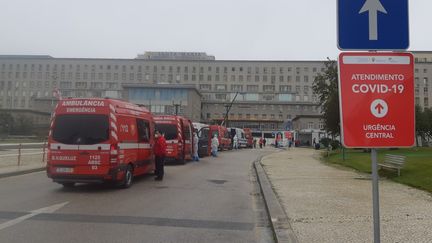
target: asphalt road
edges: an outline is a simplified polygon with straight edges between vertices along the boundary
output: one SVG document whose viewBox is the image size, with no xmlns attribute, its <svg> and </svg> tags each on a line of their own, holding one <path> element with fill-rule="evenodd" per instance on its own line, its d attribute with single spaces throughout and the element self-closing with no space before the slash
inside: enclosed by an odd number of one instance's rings
<svg viewBox="0 0 432 243">
<path fill-rule="evenodd" d="M 164 181 L 160 182 L 154 181 L 152 176 L 138 177 L 130 189 L 117 189 L 104 185 L 79 185 L 71 189 L 66 189 L 47 178 L 44 172 L 30 174 L 0 179 L 0 242 L 210 242 L 271 242 L 272 238 L 267 218 L 251 164 L 257 157 L 266 151 L 245 149 L 240 151 L 231 151 L 220 153 L 218 159 L 207 157 L 196 163 L 189 162 L 185 165 L 167 166 Z"/>
</svg>

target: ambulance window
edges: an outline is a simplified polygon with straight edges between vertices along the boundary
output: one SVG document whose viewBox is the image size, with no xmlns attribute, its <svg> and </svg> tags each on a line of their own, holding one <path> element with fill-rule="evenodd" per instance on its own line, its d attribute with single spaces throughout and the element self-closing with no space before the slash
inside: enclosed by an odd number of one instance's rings
<svg viewBox="0 0 432 243">
<path fill-rule="evenodd" d="M 172 140 L 177 139 L 178 135 L 177 134 L 177 126 L 173 124 L 156 124 L 156 130 L 164 134 L 166 140 Z"/>
<path fill-rule="evenodd" d="M 230 135 L 227 131 L 225 134 L 225 138 L 230 138 Z"/>
<path fill-rule="evenodd" d="M 149 142 L 150 134 L 149 123 L 146 121 L 141 119 L 137 119 L 138 138 L 138 142 Z"/>
<path fill-rule="evenodd" d="M 185 127 L 184 125 L 184 133 L 185 139 L 189 140 L 191 139 L 190 126 L 186 125 Z"/>
<path fill-rule="evenodd" d="M 55 117 L 55 122 L 52 136 L 55 141 L 66 144 L 80 144 L 87 145 L 100 143 L 109 140 L 109 129 L 108 116 L 104 115 L 59 115 Z"/>
<path fill-rule="evenodd" d="M 209 128 L 207 127 L 202 128 L 199 132 L 199 134 L 200 138 L 208 139 Z"/>
</svg>

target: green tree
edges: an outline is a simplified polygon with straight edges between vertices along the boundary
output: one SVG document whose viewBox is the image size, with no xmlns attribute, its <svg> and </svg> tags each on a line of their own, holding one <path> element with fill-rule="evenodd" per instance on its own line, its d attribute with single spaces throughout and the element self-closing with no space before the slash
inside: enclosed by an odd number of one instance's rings
<svg viewBox="0 0 432 243">
<path fill-rule="evenodd" d="M 432 138 L 432 108 L 425 108 L 423 112 L 423 121 L 425 125 L 424 126 L 425 136 L 429 138 Z"/>
<path fill-rule="evenodd" d="M 423 109 L 421 106 L 417 105 L 416 104 L 415 111 L 416 132 L 416 138 L 417 146 L 419 143 L 418 144 L 419 140 L 417 139 L 419 135 L 423 141 L 424 140 L 428 138 L 432 138 L 432 110 L 428 108 Z"/>
<path fill-rule="evenodd" d="M 340 116 L 339 105 L 338 82 L 338 77 L 337 62 L 333 60 L 328 59 L 325 63 L 325 68 L 324 72 L 317 75 L 314 80 L 313 87 L 314 92 L 318 97 L 321 107 L 322 116 L 323 116 L 324 127 L 331 135 L 336 136 L 340 134 Z"/>
</svg>

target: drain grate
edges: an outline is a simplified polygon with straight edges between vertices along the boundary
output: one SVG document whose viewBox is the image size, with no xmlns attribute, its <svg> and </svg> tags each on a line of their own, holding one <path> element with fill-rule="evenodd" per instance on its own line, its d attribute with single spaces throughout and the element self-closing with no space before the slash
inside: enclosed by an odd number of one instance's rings
<svg viewBox="0 0 432 243">
<path fill-rule="evenodd" d="M 227 182 L 227 180 L 206 180 L 208 181 L 215 184 L 223 184 Z"/>
</svg>

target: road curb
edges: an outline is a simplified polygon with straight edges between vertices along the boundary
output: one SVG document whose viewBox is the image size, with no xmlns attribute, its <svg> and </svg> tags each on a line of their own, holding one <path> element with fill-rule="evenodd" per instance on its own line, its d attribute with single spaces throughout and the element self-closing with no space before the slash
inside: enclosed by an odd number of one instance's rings
<svg viewBox="0 0 432 243">
<path fill-rule="evenodd" d="M 37 172 L 44 171 L 45 169 L 45 167 L 41 167 L 39 168 L 35 168 L 23 170 L 9 172 L 3 173 L 0 172 L 0 178 L 10 177 L 20 175 L 32 173 Z"/>
<path fill-rule="evenodd" d="M 298 243 L 298 240 L 286 214 L 281 205 L 274 191 L 265 171 L 264 170 L 261 164 L 262 156 L 253 162 L 254 168 L 257 175 L 258 184 L 259 184 L 264 201 L 266 210 L 268 215 L 272 231 L 273 231 L 274 238 L 277 243 Z"/>
</svg>

